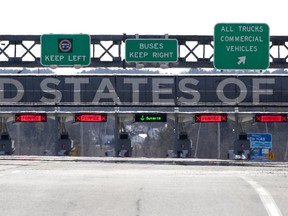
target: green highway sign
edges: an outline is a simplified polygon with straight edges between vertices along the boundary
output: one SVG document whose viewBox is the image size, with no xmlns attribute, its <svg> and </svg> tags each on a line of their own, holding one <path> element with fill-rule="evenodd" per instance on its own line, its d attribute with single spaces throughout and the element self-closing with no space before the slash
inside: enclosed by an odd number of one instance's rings
<svg viewBox="0 0 288 216">
<path fill-rule="evenodd" d="M 156 114 L 142 114 L 138 113 L 140 114 L 135 114 L 135 122 L 167 122 L 167 114 L 162 113 Z"/>
<path fill-rule="evenodd" d="M 127 39 L 125 42 L 125 58 L 126 62 L 151 62 L 155 63 L 160 62 L 158 63 L 165 62 L 177 62 L 178 60 L 178 41 L 175 39 Z"/>
<path fill-rule="evenodd" d="M 90 35 L 84 34 L 45 34 L 41 36 L 41 64 L 44 66 L 88 66 L 90 63 Z"/>
<path fill-rule="evenodd" d="M 267 69 L 269 66 L 269 27 L 267 24 L 251 23 L 220 23 L 215 25 L 214 30 L 214 67 L 217 69 L 253 69 L 258 70 Z"/>
</svg>

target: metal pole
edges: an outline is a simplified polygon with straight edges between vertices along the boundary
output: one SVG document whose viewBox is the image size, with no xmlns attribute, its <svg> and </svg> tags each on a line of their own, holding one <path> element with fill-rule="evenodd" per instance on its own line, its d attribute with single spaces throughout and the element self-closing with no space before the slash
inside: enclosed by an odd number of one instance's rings
<svg viewBox="0 0 288 216">
<path fill-rule="evenodd" d="M 83 127 L 84 127 L 83 122 L 80 122 L 80 138 L 81 136 L 80 146 L 81 156 L 84 156 L 84 141 L 83 130 L 84 132 Z"/>
<path fill-rule="evenodd" d="M 16 141 L 17 145 L 16 143 L 17 147 L 16 145 L 16 151 L 19 156 L 21 153 L 20 137 L 20 124 L 21 123 L 17 124 L 17 143 Z"/>
<path fill-rule="evenodd" d="M 286 145 L 286 149 L 284 155 L 284 161 L 287 161 L 288 149 L 288 141 L 287 139 Z"/>
<path fill-rule="evenodd" d="M 198 132 L 197 133 L 197 137 L 195 149 L 194 158 L 197 158 L 198 145 L 200 133 L 201 127 L 201 125 L 203 123 L 199 123 Z"/>
<path fill-rule="evenodd" d="M 221 142 L 220 124 L 221 123 L 217 123 L 217 128 L 218 134 L 217 138 L 218 142 L 218 157 L 216 158 L 220 159 L 221 153 L 221 148 L 220 150 L 221 145 L 220 141 Z"/>
<path fill-rule="evenodd" d="M 115 116 L 114 132 L 114 143 L 115 155 L 116 157 L 120 156 L 118 154 L 118 144 L 119 128 L 119 120 L 118 115 L 116 112 L 114 116 Z"/>
<path fill-rule="evenodd" d="M 175 151 L 174 154 L 175 152 L 178 158 L 178 151 L 177 153 L 178 147 L 178 143 L 179 129 L 179 118 L 177 112 L 175 115 L 175 142 L 174 147 Z"/>
<path fill-rule="evenodd" d="M 239 111 L 238 107 L 235 107 L 235 140 L 238 140 L 239 132 L 238 123 L 239 119 L 238 112 Z"/>
</svg>

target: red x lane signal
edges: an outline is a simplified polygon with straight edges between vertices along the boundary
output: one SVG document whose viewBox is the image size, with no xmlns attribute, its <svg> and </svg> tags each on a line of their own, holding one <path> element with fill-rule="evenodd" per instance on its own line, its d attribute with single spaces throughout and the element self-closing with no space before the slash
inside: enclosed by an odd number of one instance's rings
<svg viewBox="0 0 288 216">
<path fill-rule="evenodd" d="M 107 122 L 107 114 L 76 114 L 75 117 L 75 121 L 78 122 Z"/>
<path fill-rule="evenodd" d="M 47 115 L 45 114 L 15 114 L 15 121 L 18 122 L 46 122 L 47 120 Z"/>
<path fill-rule="evenodd" d="M 217 122 L 227 122 L 227 114 L 195 114 L 195 122 L 212 122 L 210 123 Z"/>
<path fill-rule="evenodd" d="M 275 122 L 287 122 L 287 115 L 285 114 L 256 114 L 255 117 L 255 122 L 272 122 L 270 123 Z"/>
</svg>

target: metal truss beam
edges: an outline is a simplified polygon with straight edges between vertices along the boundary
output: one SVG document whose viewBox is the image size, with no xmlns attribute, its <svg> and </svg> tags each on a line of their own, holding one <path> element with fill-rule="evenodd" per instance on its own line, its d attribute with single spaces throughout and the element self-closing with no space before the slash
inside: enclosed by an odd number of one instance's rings
<svg viewBox="0 0 288 216">
<path fill-rule="evenodd" d="M 0 35 L 0 67 L 43 67 L 40 62 L 41 52 L 40 35 Z M 179 58 L 177 63 L 170 63 L 166 66 L 170 68 L 214 68 L 213 63 L 214 45 L 213 36 L 185 35 L 169 35 L 168 39 L 178 39 Z M 136 35 L 91 35 L 91 63 L 88 67 L 96 68 L 99 67 L 107 67 L 130 68 L 137 67 L 136 63 L 127 63 L 125 60 L 125 39 L 136 39 Z M 270 36 L 270 68 L 288 68 L 288 36 Z M 145 39 L 163 39 L 167 38 L 167 35 L 137 35 L 138 38 Z M 144 67 L 160 68 L 162 66 L 158 63 L 144 63 Z"/>
</svg>

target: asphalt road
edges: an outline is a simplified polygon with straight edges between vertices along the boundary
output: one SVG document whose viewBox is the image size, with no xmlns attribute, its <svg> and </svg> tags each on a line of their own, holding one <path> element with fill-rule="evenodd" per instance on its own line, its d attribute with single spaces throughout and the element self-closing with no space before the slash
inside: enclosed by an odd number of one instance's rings
<svg viewBox="0 0 288 216">
<path fill-rule="evenodd" d="M 117 163 L 106 163 L 83 161 L 59 161 L 17 160 L 0 160 L 0 215 L 14 216 L 67 215 L 88 216 L 93 215 L 102 216 L 148 216 L 215 215 L 227 216 L 250 215 L 256 216 L 271 215 L 288 215 L 288 168 L 284 166 L 273 167 L 253 166 L 186 166 L 176 165 Z"/>
</svg>

